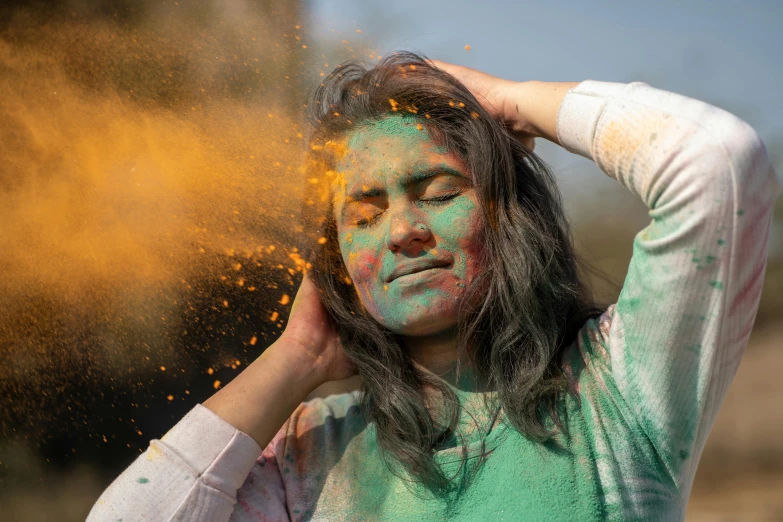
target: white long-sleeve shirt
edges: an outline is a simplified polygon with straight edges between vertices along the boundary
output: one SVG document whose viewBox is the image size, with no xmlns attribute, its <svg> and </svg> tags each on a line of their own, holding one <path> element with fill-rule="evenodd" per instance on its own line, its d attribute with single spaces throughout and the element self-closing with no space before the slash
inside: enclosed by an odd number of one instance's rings
<svg viewBox="0 0 783 522">
<path fill-rule="evenodd" d="M 772 209 L 779 186 L 760 138 L 747 124 L 727 112 L 704 103 L 639 83 L 623 84 L 586 81 L 571 90 L 562 101 L 557 124 L 558 139 L 569 151 L 586 156 L 648 205 L 652 222 L 636 236 L 631 264 L 619 298 L 599 319 L 588 321 L 563 361 L 571 390 L 565 400 L 565 434 L 558 435 L 559 450 L 529 441 L 502 421 L 483 439 L 470 442 L 470 458 L 482 450 L 491 452 L 478 476 L 463 494 L 433 499 L 415 484 L 407 485 L 384 467 L 372 424 L 365 423 L 360 413 L 358 392 L 302 403 L 264 451 L 251 439 L 199 404 L 160 441 L 156 441 L 103 493 L 90 514 L 91 521 L 180 520 L 525 520 L 682 519 L 698 461 L 708 433 L 737 368 L 752 327 L 762 287 Z M 445 449 L 435 456 L 447 474 L 456 470 L 460 459 L 456 449 Z"/>
</svg>

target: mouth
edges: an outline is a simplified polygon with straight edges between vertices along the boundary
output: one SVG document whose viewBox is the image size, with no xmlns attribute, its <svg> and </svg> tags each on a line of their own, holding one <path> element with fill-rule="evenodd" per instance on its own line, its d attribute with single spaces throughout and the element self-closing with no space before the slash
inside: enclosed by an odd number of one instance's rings
<svg viewBox="0 0 783 522">
<path fill-rule="evenodd" d="M 440 268 L 446 268 L 451 265 L 450 261 L 433 259 L 420 260 L 416 260 L 399 265 L 391 273 L 386 280 L 386 284 L 400 277 L 421 272 L 426 270 Z"/>
</svg>

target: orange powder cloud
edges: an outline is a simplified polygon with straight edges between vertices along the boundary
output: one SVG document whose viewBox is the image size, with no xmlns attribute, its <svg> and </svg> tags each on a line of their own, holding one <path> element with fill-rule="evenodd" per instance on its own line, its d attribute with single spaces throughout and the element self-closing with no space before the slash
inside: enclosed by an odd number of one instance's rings
<svg viewBox="0 0 783 522">
<path fill-rule="evenodd" d="M 20 16 L 0 38 L 0 369 L 0 381 L 21 388 L 34 381 L 43 388 L 70 373 L 117 374 L 156 368 L 178 357 L 179 340 L 205 312 L 201 309 L 214 297 L 216 314 L 230 313 L 238 296 L 256 292 L 259 318 L 285 312 L 294 275 L 305 267 L 296 247 L 303 244 L 304 139 L 298 111 L 305 96 L 298 85 L 300 37 L 292 21 L 290 32 L 271 30 L 268 21 L 252 17 L 233 19 L 231 31 L 182 22 L 168 27 L 140 25 L 131 29 L 105 23 L 77 21 L 42 25 Z"/>
</svg>

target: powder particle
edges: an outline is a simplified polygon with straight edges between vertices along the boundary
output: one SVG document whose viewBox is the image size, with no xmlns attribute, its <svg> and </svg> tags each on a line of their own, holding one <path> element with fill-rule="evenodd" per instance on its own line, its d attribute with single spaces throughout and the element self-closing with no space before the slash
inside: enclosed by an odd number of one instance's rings
<svg viewBox="0 0 783 522">
<path fill-rule="evenodd" d="M 254 336 L 250 339 L 249 343 L 251 346 L 255 346 L 257 342 L 257 338 L 258 337 Z"/>
</svg>

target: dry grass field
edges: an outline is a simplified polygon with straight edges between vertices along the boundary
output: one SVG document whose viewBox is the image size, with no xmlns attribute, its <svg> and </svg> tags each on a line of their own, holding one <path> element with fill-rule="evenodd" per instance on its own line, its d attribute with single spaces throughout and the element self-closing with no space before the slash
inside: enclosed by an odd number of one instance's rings
<svg viewBox="0 0 783 522">
<path fill-rule="evenodd" d="M 686 519 L 693 522 L 710 521 L 783 521 L 783 405 L 783 395 L 780 376 L 783 365 L 783 326 L 769 324 L 766 328 L 754 330 L 745 356 L 707 442 L 693 488 Z"/>
</svg>

